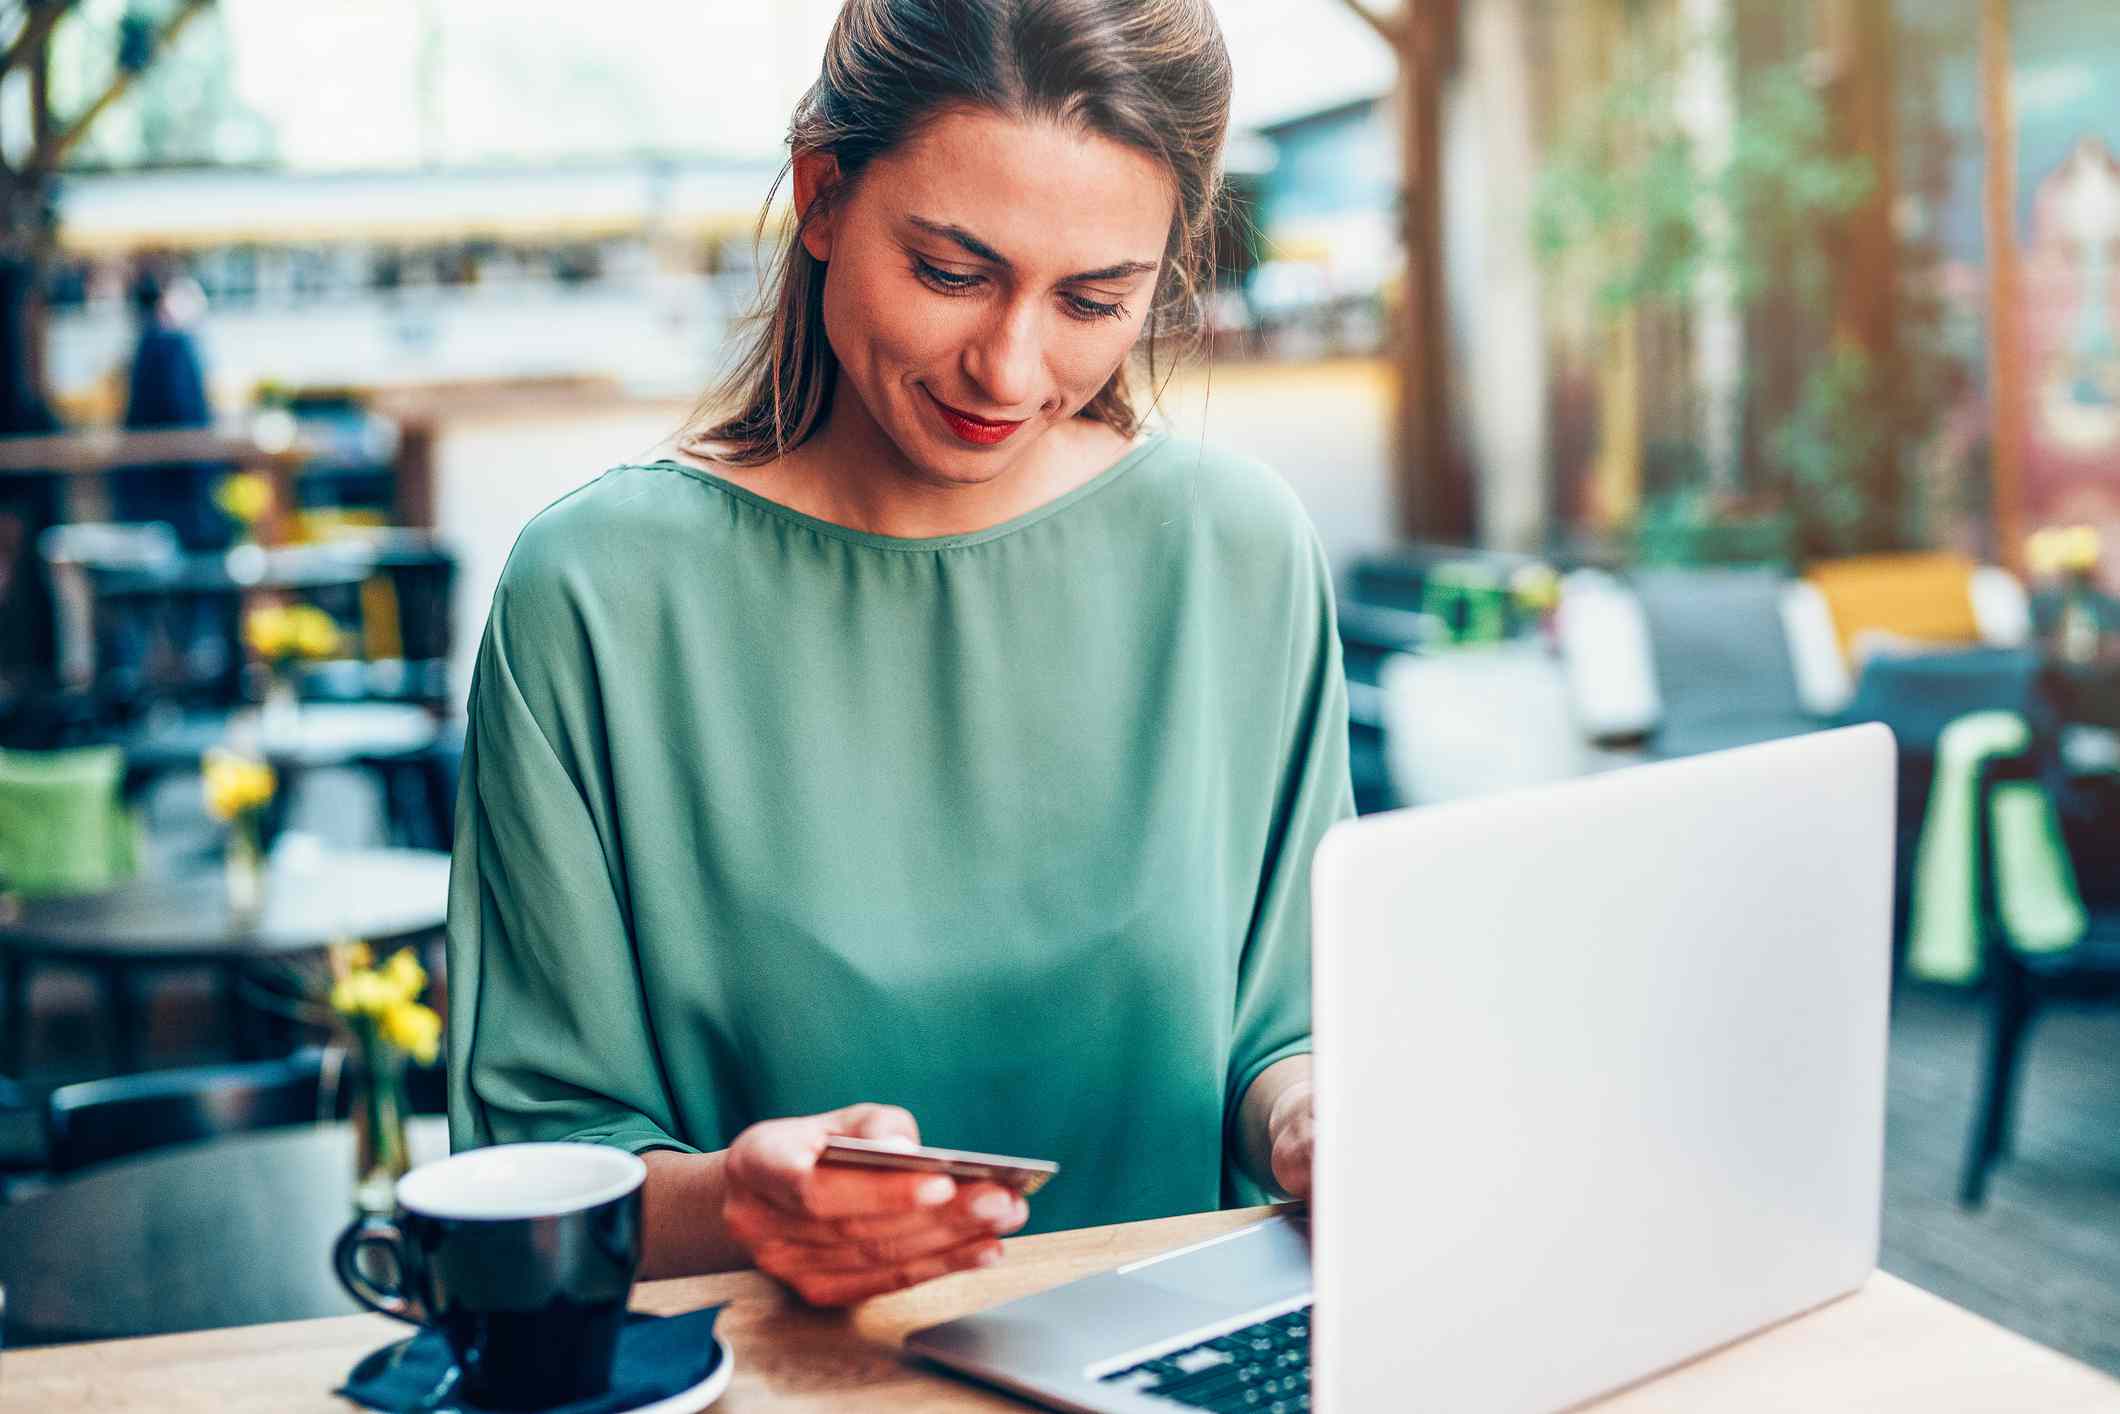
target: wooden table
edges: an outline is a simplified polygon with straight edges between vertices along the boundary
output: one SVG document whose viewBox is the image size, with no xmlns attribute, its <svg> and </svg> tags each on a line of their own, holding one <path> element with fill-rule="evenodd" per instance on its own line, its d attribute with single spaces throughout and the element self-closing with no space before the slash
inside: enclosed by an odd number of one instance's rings
<svg viewBox="0 0 2120 1414">
<path fill-rule="evenodd" d="M 446 920 L 450 858 L 438 851 L 386 849 L 299 854 L 282 849 L 269 862 L 261 914 L 242 920 L 232 914 L 222 872 L 139 881 L 97 894 L 29 900 L 0 897 L 0 989 L 5 991 L 7 1065 L 16 1069 L 27 1020 L 27 968 L 31 963 L 68 965 L 94 972 L 101 981 L 121 1072 L 136 1068 L 142 1028 L 134 974 L 144 968 L 209 965 L 220 967 L 231 990 L 244 969 L 268 958 L 317 952 L 340 938 L 361 938 L 379 945 L 421 940 L 439 932 Z"/>
<path fill-rule="evenodd" d="M 1616 1414 L 1776 1411 L 2039 1411 L 2043 1414 L 2083 1414 L 2120 1409 L 2120 1383 L 1881 1273 L 1856 1294 L 1588 1407 Z M 635 1307 L 667 1315 L 718 1302 L 731 1303 L 719 1326 L 736 1354 L 735 1384 L 715 1408 L 733 1413 L 866 1409 L 963 1411 L 1022 1409 L 1017 1402 L 906 1363 L 897 1350 L 908 1331 L 1252 1222 L 1264 1211 L 1250 1209 L 1010 1240 L 1004 1263 L 869 1303 L 849 1315 L 804 1309 L 768 1278 L 750 1272 L 645 1284 L 636 1291 Z M 328 1392 L 363 1353 L 402 1336 L 406 1328 L 380 1317 L 359 1316 L 10 1353 L 0 1358 L 0 1412 L 151 1411 L 161 1414 L 342 1414 L 351 1407 Z"/>
<path fill-rule="evenodd" d="M 257 423 L 247 419 L 224 419 L 214 428 L 137 430 L 86 428 L 47 434 L 0 437 L 0 479 L 27 477 L 76 479 L 99 476 L 128 467 L 155 464 L 221 462 L 264 471 L 275 483 L 275 502 L 265 525 L 265 540 L 279 542 L 290 509 L 295 506 L 294 477 L 299 467 L 317 451 L 313 443 L 295 433 L 260 439 Z"/>
<path fill-rule="evenodd" d="M 6 1290 L 8 1335 L 18 1341 L 75 1341 L 342 1315 L 361 1310 L 338 1282 L 328 1255 L 353 1210 L 355 1137 L 349 1123 L 284 1128 L 159 1149 L 100 1165 L 0 1208 L 0 1284 Z M 433 1116 L 413 1119 L 407 1133 L 415 1163 L 448 1154 L 447 1122 Z"/>
</svg>

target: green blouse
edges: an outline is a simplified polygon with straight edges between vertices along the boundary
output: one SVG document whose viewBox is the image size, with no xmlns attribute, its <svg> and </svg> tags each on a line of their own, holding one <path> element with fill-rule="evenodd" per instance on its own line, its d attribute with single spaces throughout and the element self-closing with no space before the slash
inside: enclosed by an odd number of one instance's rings
<svg viewBox="0 0 2120 1414">
<path fill-rule="evenodd" d="M 1345 693 L 1327 561 L 1286 484 L 1257 463 L 1159 434 L 1078 489 L 1014 520 L 971 534 L 913 540 L 862 533 L 801 514 L 674 461 L 616 467 L 539 514 L 519 536 L 497 590 L 473 680 L 449 911 L 451 1119 L 455 1146 L 563 1138 L 645 1148 L 718 1150 L 750 1123 L 872 1100 L 905 1106 L 931 1144 L 1051 1158 L 1063 1171 L 1032 1203 L 1031 1231 L 1134 1220 L 1260 1199 L 1232 1162 L 1237 1104 L 1264 1067 L 1310 1048 L 1309 865 L 1320 835 L 1351 810 Z"/>
</svg>

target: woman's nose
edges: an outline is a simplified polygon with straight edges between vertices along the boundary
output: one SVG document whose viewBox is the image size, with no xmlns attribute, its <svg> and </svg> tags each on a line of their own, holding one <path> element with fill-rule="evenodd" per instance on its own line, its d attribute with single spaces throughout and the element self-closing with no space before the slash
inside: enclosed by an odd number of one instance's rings
<svg viewBox="0 0 2120 1414">
<path fill-rule="evenodd" d="M 983 411 L 1022 414 L 1039 396 L 1038 382 L 1042 359 L 1040 314 L 1034 303 L 1025 299 L 1001 307 L 964 353 L 965 373 L 990 403 Z"/>
</svg>

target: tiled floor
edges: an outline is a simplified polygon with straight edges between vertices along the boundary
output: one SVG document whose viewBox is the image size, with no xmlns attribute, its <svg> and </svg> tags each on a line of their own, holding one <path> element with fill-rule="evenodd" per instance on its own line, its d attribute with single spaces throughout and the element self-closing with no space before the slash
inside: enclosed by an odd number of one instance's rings
<svg viewBox="0 0 2120 1414">
<path fill-rule="evenodd" d="M 1883 1264 L 1887 1270 L 2027 1335 L 2120 1376 L 2120 1008 L 2044 1012 L 2032 1033 L 2022 1080 L 2016 1153 L 1996 1168 L 1985 1207 L 1972 1214 L 1957 1207 L 1955 1194 L 1981 1066 L 1984 1012 L 1976 999 L 1957 994 L 1909 993 L 1901 997 L 1894 1016 L 1887 1126 Z"/>
</svg>

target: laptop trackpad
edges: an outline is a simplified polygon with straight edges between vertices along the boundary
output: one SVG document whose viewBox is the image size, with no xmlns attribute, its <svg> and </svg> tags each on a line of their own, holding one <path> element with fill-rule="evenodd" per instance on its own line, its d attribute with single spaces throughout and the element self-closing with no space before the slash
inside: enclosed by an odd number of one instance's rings
<svg viewBox="0 0 2120 1414">
<path fill-rule="evenodd" d="M 1225 1307 L 1251 1308 L 1309 1293 L 1312 1284 L 1307 1224 L 1283 1216 L 1207 1245 L 1120 1269 L 1125 1278 Z"/>
</svg>

